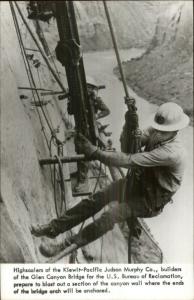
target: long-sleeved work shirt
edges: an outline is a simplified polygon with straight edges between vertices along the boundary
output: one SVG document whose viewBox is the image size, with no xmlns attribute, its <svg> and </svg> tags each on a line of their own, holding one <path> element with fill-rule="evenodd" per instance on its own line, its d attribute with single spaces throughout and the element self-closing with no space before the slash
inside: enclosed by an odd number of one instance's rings
<svg viewBox="0 0 194 300">
<path fill-rule="evenodd" d="M 138 153 L 131 155 L 129 165 L 133 166 L 137 166 L 147 168 L 153 168 L 152 172 L 153 172 L 156 180 L 159 185 L 166 190 L 173 193 L 176 192 L 180 185 L 182 180 L 185 167 L 186 153 L 184 148 L 178 136 L 177 136 L 168 141 L 162 143 L 154 149 L 150 151 L 146 151 Z M 147 140 L 149 140 L 149 131 L 146 131 Z M 144 135 L 145 138 L 145 132 Z"/>
<path fill-rule="evenodd" d="M 106 153 L 102 151 L 97 151 L 97 158 L 105 164 L 110 165 L 118 166 L 126 168 L 132 168 L 134 167 L 140 170 L 144 174 L 142 177 L 142 183 L 147 193 L 147 190 L 149 194 L 148 198 L 156 198 L 159 207 L 162 202 L 167 202 L 170 200 L 163 200 L 159 198 L 165 197 L 169 198 L 169 194 L 171 196 L 177 191 L 180 186 L 183 176 L 185 165 L 185 156 L 186 158 L 185 150 L 177 134 L 175 137 L 165 142 L 158 144 L 155 149 L 134 154 L 126 154 L 117 152 L 113 153 Z M 148 130 L 143 133 L 142 139 L 145 145 L 145 150 L 149 140 L 149 136 L 150 130 Z"/>
</svg>

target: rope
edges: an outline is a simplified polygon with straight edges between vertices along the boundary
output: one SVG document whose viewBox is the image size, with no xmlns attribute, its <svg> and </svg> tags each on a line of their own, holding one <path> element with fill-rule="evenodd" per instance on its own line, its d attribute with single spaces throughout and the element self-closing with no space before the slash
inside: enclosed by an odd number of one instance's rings
<svg viewBox="0 0 194 300">
<path fill-rule="evenodd" d="M 16 31 L 19 43 L 20 48 L 22 55 L 25 67 L 29 82 L 29 83 L 32 88 L 32 83 L 34 87 L 36 87 L 34 78 L 31 70 L 30 65 L 26 56 L 25 48 L 23 42 L 19 28 L 19 26 L 15 12 L 14 8 L 12 3 L 10 1 L 10 5 L 13 18 Z M 51 156 L 51 145 L 52 141 L 55 137 L 54 135 L 54 131 L 52 127 L 52 123 L 51 126 L 47 117 L 41 104 L 39 95 L 37 91 L 32 90 L 33 98 L 34 99 L 34 103 L 37 103 L 35 97 L 35 93 L 36 95 L 40 104 L 41 110 L 43 114 L 47 124 L 50 130 L 51 136 L 50 142 L 49 142 L 45 132 L 45 129 L 42 122 L 41 116 L 39 112 L 38 107 L 35 105 L 37 113 L 38 113 L 39 119 L 41 126 L 49 151 L 49 152 Z M 58 211 L 56 206 L 55 187 L 56 189 L 55 182 L 55 177 L 53 178 L 52 174 L 52 170 L 50 167 L 51 175 L 51 179 L 54 190 L 55 206 L 56 212 L 58 216 Z M 66 195 L 64 193 L 64 181 L 61 187 L 62 195 Z M 62 175 L 60 162 L 59 164 L 60 176 Z M 41 85 L 40 75 L 37 69 L 38 77 Z M 55 173 L 54 176 L 56 175 Z M 66 203 L 65 206 L 66 208 Z"/>
<path fill-rule="evenodd" d="M 52 178 L 52 177 L 53 174 L 51 169 L 51 179 L 54 189 L 54 196 L 55 210 L 58 218 L 59 217 L 60 217 L 62 213 L 62 205 L 64 202 L 65 208 L 65 213 L 67 209 L 67 205 L 65 195 L 65 189 L 63 173 L 63 167 L 61 162 L 60 157 L 55 155 L 55 156 L 58 160 L 59 168 L 60 179 L 61 195 L 61 203 L 60 212 L 58 212 L 56 194 L 56 175 L 57 173 L 56 169 L 56 165 L 54 165 L 54 178 Z M 71 263 L 75 263 L 75 262 L 79 263 L 77 256 L 77 250 L 76 250 L 71 253 L 69 261 Z M 55 145 L 58 143 L 53 141 L 57 139 L 56 138 L 55 136 L 51 136 L 50 143 L 50 156 L 52 156 L 52 152 L 51 149 L 52 141 Z M 70 232 L 71 238 L 73 234 L 71 229 Z M 81 232 L 81 230 L 84 224 L 85 223 L 83 223 L 80 229 Z"/>
<path fill-rule="evenodd" d="M 67 209 L 67 208 L 65 196 L 65 189 L 63 173 L 63 169 L 61 161 L 59 156 L 57 155 L 55 155 L 55 159 L 56 158 L 58 162 L 59 172 L 60 179 L 61 195 L 61 201 L 60 212 L 58 212 L 57 201 L 56 197 L 56 193 L 54 193 L 55 197 L 54 196 L 55 204 L 55 210 L 56 208 L 57 217 L 60 217 L 62 213 L 63 206 L 63 202 L 65 207 L 65 213 Z M 56 174 L 55 169 L 56 171 L 56 165 L 54 165 L 54 189 L 56 192 Z"/>
<path fill-rule="evenodd" d="M 99 183 L 100 178 L 102 170 L 102 163 L 100 163 L 100 168 L 98 176 L 96 180 L 96 181 L 92 194 L 93 195 L 96 191 L 97 186 Z M 83 228 L 85 223 L 85 221 L 83 221 L 79 230 L 78 233 L 79 234 Z M 101 249 L 100 262 L 102 259 L 102 241 L 101 244 Z M 93 215 L 92 217 L 93 221 L 95 221 L 95 217 Z M 100 238 L 103 239 L 103 237 Z"/>
<path fill-rule="evenodd" d="M 41 26 L 40 25 L 40 30 L 45 43 L 47 47 L 49 53 L 49 57 L 50 57 L 54 66 L 54 67 L 59 79 L 60 79 L 60 75 L 58 69 L 54 60 L 51 52 L 47 42 L 43 31 Z M 49 70 L 48 66 L 47 67 Z"/>
<path fill-rule="evenodd" d="M 47 117 L 43 107 L 42 106 L 40 102 L 40 104 L 41 110 L 44 111 L 44 115 L 46 120 L 49 125 L 49 129 L 50 129 L 52 135 L 53 135 L 54 129 L 54 127 L 53 127 L 51 119 L 45 106 L 45 109 L 47 112 L 48 117 Z M 41 89 L 41 85 L 42 87 L 39 71 L 37 67 L 37 73 L 39 81 L 40 87 Z"/>
<path fill-rule="evenodd" d="M 98 186 L 101 175 L 102 169 L 102 164 L 100 161 L 100 165 L 99 172 L 98 176 L 96 180 L 96 183 L 93 190 L 92 195 L 96 192 L 97 186 Z"/>
<path fill-rule="evenodd" d="M 31 68 L 26 55 L 25 49 L 22 38 L 14 8 L 12 3 L 10 1 L 10 5 L 16 31 L 24 63 L 28 78 L 31 87 L 36 87 L 36 85 Z M 36 103 L 35 94 L 37 98 L 40 105 L 41 110 L 51 134 L 51 139 L 49 143 L 46 135 L 45 131 L 39 111 L 36 105 L 36 108 L 39 118 L 41 125 L 42 130 L 46 140 L 48 148 L 51 154 L 51 144 L 54 138 L 56 138 L 54 135 L 54 131 L 51 119 L 48 120 L 49 115 L 47 110 L 48 117 L 46 114 L 41 104 L 40 96 L 36 90 L 32 92 L 35 104 Z M 63 201 L 65 206 L 66 211 L 65 190 L 63 174 L 61 159 L 57 155 L 56 157 L 58 161 L 60 181 L 61 191 L 61 202 L 60 213 L 62 210 Z M 126 97 L 130 98 L 129 97 L 124 76 L 120 59 L 119 54 L 115 40 L 115 50 L 119 66 L 123 84 L 125 89 Z M 57 68 L 43 33 L 42 29 L 41 27 L 42 34 L 46 44 L 49 50 L 49 53 L 58 76 L 57 80 L 55 74 L 55 78 L 59 84 L 60 75 Z M 98 178 L 97 178 L 93 193 L 94 194 L 98 185 L 101 173 L 101 164 L 100 169 Z M 108 14 L 108 10 L 104 0 L 103 2 L 109 23 L 110 21 L 109 27 L 111 24 L 110 18 Z M 100 260 L 102 263 L 103 242 L 103 238 L 102 236 L 101 245 L 101 255 Z M 56 170 L 54 170 L 54 190 L 56 187 Z M 55 198 L 55 204 L 56 212 L 59 216 L 57 208 L 56 197 Z M 113 29 L 110 28 L 112 34 L 113 40 L 115 39 L 114 34 Z M 49 70 L 53 75 L 53 70 L 47 65 Z M 37 68 L 38 78 L 41 83 L 39 72 Z M 80 231 L 84 225 L 84 221 L 81 226 Z M 17 2 L 15 4 L 18 9 Z M 77 255 L 75 255 L 75 259 L 77 259 Z M 44 56 L 41 51 L 42 56 Z M 19 13 L 21 12 L 18 10 Z M 25 22 L 24 23 L 26 26 Z"/>
<path fill-rule="evenodd" d="M 113 28 L 111 20 L 108 9 L 106 2 L 107 1 L 103 1 L 103 5 L 104 5 L 105 12 L 109 27 L 111 35 L 114 48 L 118 64 L 121 77 L 125 93 L 126 97 L 129 98 L 130 98 L 129 95 L 125 78 L 123 71 L 122 64 L 120 58 L 119 52 L 118 50 L 117 43 Z"/>
<path fill-rule="evenodd" d="M 15 11 L 12 2 L 10 2 L 10 6 L 14 23 L 19 44 L 24 63 L 27 75 L 31 89 L 33 85 L 33 87 L 36 88 L 36 86 L 32 71 L 26 55 L 25 49 L 18 23 Z M 54 131 L 52 127 L 52 123 L 51 126 L 47 117 L 41 104 L 41 101 L 38 93 L 36 90 L 32 90 L 33 99 L 35 104 L 37 102 L 35 96 L 36 95 L 37 96 L 40 107 L 45 119 L 51 134 L 51 136 L 50 141 L 48 141 L 42 121 L 41 116 L 39 112 L 38 107 L 35 105 L 37 113 L 38 113 L 39 119 L 41 126 L 42 131 L 44 135 L 50 155 L 52 154 L 51 151 L 51 146 L 53 139 L 56 139 L 56 136 L 54 135 Z M 57 155 L 56 157 L 58 161 L 59 171 L 59 172 L 61 180 L 60 179 L 61 195 L 61 203 L 60 212 L 62 212 L 62 204 L 64 203 L 65 208 L 65 212 L 67 208 L 65 198 L 65 188 L 63 175 L 62 164 L 60 159 Z M 54 178 L 52 175 L 52 171 L 50 167 L 51 173 L 51 180 L 54 190 L 55 209 L 56 211 L 57 217 L 59 217 L 59 215 L 56 200 L 56 173 L 54 169 Z M 38 77 L 41 84 L 40 76 L 38 71 L 37 69 Z M 75 259 L 73 259 L 78 261 L 77 256 L 77 254 L 75 254 Z M 54 164 L 54 168 L 56 167 Z M 71 234 L 72 236 L 72 231 Z"/>
<path fill-rule="evenodd" d="M 103 0 L 104 7 L 106 16 L 108 23 L 113 44 L 118 64 L 121 77 L 123 85 L 125 92 L 125 102 L 128 108 L 128 110 L 125 115 L 126 124 L 127 128 L 126 132 L 130 133 L 126 135 L 127 141 L 126 143 L 125 141 L 127 152 L 132 153 L 139 152 L 140 150 L 140 144 L 138 140 L 139 129 L 138 126 L 138 117 L 136 111 L 137 110 L 135 106 L 135 99 L 130 99 L 128 91 L 127 86 L 119 53 L 117 43 L 112 24 L 107 5 L 105 0 Z M 127 219 L 127 223 L 130 229 L 130 232 L 128 240 L 128 262 L 131 263 L 131 229 L 133 225 L 131 221 Z M 134 173 L 133 169 L 130 173 L 131 181 L 132 182 L 134 178 Z"/>
<path fill-rule="evenodd" d="M 32 72 L 26 54 L 25 49 L 21 35 L 15 11 L 12 3 L 10 1 L 11 10 L 12 8 L 14 22 L 16 26 L 16 30 L 18 37 L 19 43 L 23 58 L 30 85 L 32 87 L 31 81 L 32 82 L 34 87 L 36 88 L 35 80 L 34 80 Z M 49 123 L 48 117 L 50 118 L 49 116 L 47 117 L 45 112 L 41 104 L 40 96 L 39 95 L 37 91 L 32 90 L 34 101 L 36 103 L 35 97 L 34 93 L 36 93 L 37 98 L 40 105 L 41 110 L 43 114 L 47 124 L 50 130 L 51 135 L 53 135 L 54 131 L 51 120 L 51 118 Z M 38 115 L 39 115 L 42 128 L 43 132 L 44 131 L 44 127 L 41 119 L 37 105 L 36 108 Z M 41 86 L 41 81 L 38 69 L 37 70 L 38 76 L 40 84 Z M 49 149 L 50 151 L 50 149 L 47 137 L 46 139 L 47 141 L 47 145 Z M 27 66 L 28 64 L 28 68 Z"/>
<path fill-rule="evenodd" d="M 101 238 L 101 242 L 100 257 L 100 263 L 102 263 L 103 255 L 103 243 L 104 239 L 103 241 L 103 235 Z M 106 185 L 107 183 L 107 170 L 106 165 L 104 165 L 105 167 L 104 171 L 106 178 L 105 176 L 106 180 Z M 105 207 L 104 210 L 105 212 Z"/>
<path fill-rule="evenodd" d="M 47 106 L 44 107 L 45 111 L 45 114 L 47 114 L 47 117 L 51 125 L 52 131 L 52 135 L 54 134 L 55 136 L 55 132 L 56 130 L 54 128 L 54 127 L 52 123 L 51 116 L 50 118 L 49 112 L 47 108 Z M 37 72 L 39 80 L 39 82 L 40 88 L 42 86 L 41 81 L 40 74 L 38 69 L 37 67 Z M 59 123 L 56 127 L 56 129 L 60 128 L 60 126 L 63 121 L 62 115 L 60 118 L 60 122 Z M 46 96 L 42 95 L 43 99 L 44 99 L 44 97 Z M 47 67 L 46 65 L 45 67 Z M 42 67 L 42 64 L 41 65 Z M 49 71 L 49 68 L 48 69 Z"/>
<path fill-rule="evenodd" d="M 65 202 L 64 203 L 66 212 L 67 208 L 65 196 L 65 189 L 63 173 L 63 166 L 59 155 L 63 156 L 58 151 L 58 155 L 55 155 L 56 159 L 57 157 L 59 169 L 57 171 L 55 163 L 53 167 L 53 169 L 51 165 L 50 168 L 51 180 L 54 192 L 54 197 L 55 209 L 57 217 L 61 217 L 60 216 L 62 213 L 62 203 L 60 209 L 58 212 L 56 193 L 56 182 L 59 179 L 61 191 L 61 203 Z M 54 135 L 52 135 L 49 142 L 50 154 L 51 158 L 52 156 L 52 144 L 58 147 L 59 147 L 59 143 L 58 145 L 57 142 L 53 142 L 57 139 L 56 138 Z"/>
<path fill-rule="evenodd" d="M 59 85 L 61 89 L 65 92 L 66 92 L 66 90 L 63 85 L 59 79 L 56 75 L 50 64 L 49 60 L 48 59 L 44 53 L 44 52 L 41 47 L 34 35 L 32 31 L 28 25 L 21 11 L 21 9 L 20 9 L 18 4 L 17 1 L 14 1 L 14 3 L 22 20 L 26 26 L 32 38 L 41 54 L 43 59 L 44 59 L 52 74 L 56 81 Z"/>
<path fill-rule="evenodd" d="M 24 54 L 25 59 L 24 61 L 26 60 L 28 67 L 29 74 L 31 79 L 29 83 L 30 83 L 31 87 L 33 83 L 33 87 L 36 88 L 36 85 L 30 65 L 27 58 L 24 45 L 18 23 L 15 11 L 12 3 L 10 2 L 11 9 L 13 13 L 12 15 L 15 17 L 13 17 L 15 21 L 16 22 L 14 22 L 16 26 L 18 34 L 19 39 L 19 43 Z M 33 95 L 35 93 L 37 97 L 39 103 L 43 114 L 45 118 L 47 124 L 49 128 L 51 133 L 52 133 L 52 129 L 46 116 L 43 108 L 42 107 L 40 98 L 37 90 L 34 90 L 34 91 Z M 36 104 L 35 96 L 34 99 L 34 100 Z M 41 125 L 44 125 L 42 123 L 41 121 Z M 45 126 L 41 126 L 43 127 Z"/>
<path fill-rule="evenodd" d="M 47 66 L 52 75 L 55 79 L 55 80 L 63 91 L 66 92 L 66 90 L 61 81 L 58 75 L 60 74 L 56 74 L 54 69 L 52 67 L 47 57 L 42 49 L 41 45 L 40 45 L 31 29 L 25 19 L 18 4 L 17 5 L 17 1 L 14 1 L 14 3 L 23 22 L 23 23 L 26 27 L 26 28 L 34 42 L 38 49 L 38 50 L 42 56 L 42 57 L 46 63 Z M 57 69 L 57 68 L 55 64 L 54 59 L 51 54 L 52 61 L 55 66 L 56 71 Z M 62 113 L 58 106 L 58 108 L 59 110 L 62 117 Z"/>
<path fill-rule="evenodd" d="M 102 163 L 100 162 L 99 174 L 98 175 L 94 189 L 92 193 L 92 196 L 96 191 L 97 186 L 98 186 L 102 171 Z M 101 238 L 100 254 L 100 263 L 102 263 L 102 259 L 103 245 L 103 235 Z M 95 221 L 95 217 L 93 215 L 92 219 L 93 217 L 93 221 Z M 106 165 L 105 168 L 106 170 Z M 106 172 L 105 173 L 106 175 Z M 104 209 L 105 211 L 105 208 Z"/>
<path fill-rule="evenodd" d="M 31 73 L 30 67 L 26 54 L 25 49 L 21 35 L 19 28 L 19 27 L 16 15 L 12 2 L 10 0 L 10 6 L 16 32 L 17 35 L 20 48 L 24 63 L 26 71 L 30 86 L 32 88 L 33 80 L 32 75 L 32 71 Z M 41 126 L 41 129 L 45 138 L 48 148 L 49 146 L 49 145 L 45 130 L 41 117 L 40 113 L 39 112 L 37 107 L 35 105 Z M 36 103 L 35 95 L 35 91 L 33 90 L 32 90 L 33 100 L 34 98 L 34 103 Z"/>
</svg>

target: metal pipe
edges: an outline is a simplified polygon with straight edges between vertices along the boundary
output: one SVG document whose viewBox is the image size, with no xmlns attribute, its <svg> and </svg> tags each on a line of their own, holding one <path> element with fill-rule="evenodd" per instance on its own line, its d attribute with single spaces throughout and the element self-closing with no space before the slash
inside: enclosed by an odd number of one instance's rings
<svg viewBox="0 0 194 300">
<path fill-rule="evenodd" d="M 43 91 L 47 91 L 52 92 L 52 90 L 42 88 L 38 88 L 24 87 L 18 87 L 18 89 L 23 90 L 32 90 Z"/>
<path fill-rule="evenodd" d="M 64 163 L 68 163 L 82 161 L 86 161 L 90 160 L 86 158 L 84 154 L 78 154 L 80 155 L 67 156 L 60 158 L 61 162 Z M 59 163 L 57 162 L 59 161 L 55 158 L 48 158 L 44 159 L 40 159 L 39 162 L 41 166 L 46 165 L 50 165 Z"/>
<path fill-rule="evenodd" d="M 87 88 L 86 79 L 79 37 L 77 25 L 74 8 L 74 1 L 55 1 L 56 7 L 56 16 L 58 32 L 59 32 L 60 41 L 56 49 L 57 59 L 65 66 L 67 80 L 69 89 L 69 93 L 71 98 L 72 108 L 74 116 L 76 128 L 92 141 L 93 144 L 96 144 L 96 128 L 95 123 L 93 118 L 94 110 L 90 102 Z"/>
<path fill-rule="evenodd" d="M 26 48 L 25 49 L 25 50 L 30 51 L 36 52 L 40 52 L 40 51 L 36 49 Z"/>
<path fill-rule="evenodd" d="M 40 92 L 41 96 L 53 95 L 64 94 L 64 91 L 50 91 L 41 93 Z"/>
<path fill-rule="evenodd" d="M 27 29 L 35 43 L 39 50 L 48 67 L 56 81 L 59 85 L 61 89 L 65 92 L 66 92 L 66 90 L 62 83 L 56 74 L 51 65 L 48 59 L 44 53 L 44 52 L 41 47 L 35 36 L 25 19 L 19 7 L 19 6 L 15 0 L 14 2 L 16 7 L 20 16 L 21 16 L 22 20 L 24 23 Z"/>
<path fill-rule="evenodd" d="M 111 35 L 113 44 L 115 51 L 119 68 L 120 73 L 122 80 L 123 85 L 125 92 L 127 98 L 129 98 L 129 94 L 128 91 L 125 77 L 123 71 L 122 64 L 120 58 L 119 52 L 118 50 L 117 43 L 113 28 L 111 20 L 108 9 L 106 2 L 107 1 L 103 1 L 104 7 L 105 8 L 105 12 L 107 19 Z"/>
</svg>

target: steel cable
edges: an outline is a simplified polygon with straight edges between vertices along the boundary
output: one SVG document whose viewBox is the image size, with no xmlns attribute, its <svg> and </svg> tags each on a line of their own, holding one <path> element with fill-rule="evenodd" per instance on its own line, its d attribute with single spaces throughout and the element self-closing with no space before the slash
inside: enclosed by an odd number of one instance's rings
<svg viewBox="0 0 194 300">
<path fill-rule="evenodd" d="M 43 31 L 41 25 L 40 27 L 41 33 L 45 43 L 48 49 L 49 55 L 49 56 L 51 59 L 56 72 L 60 80 L 60 75 L 57 67 L 51 52 L 47 42 Z M 48 69 L 48 66 L 47 67 Z"/>
<path fill-rule="evenodd" d="M 14 8 L 12 3 L 10 0 L 10 6 L 16 32 L 17 35 L 20 48 L 24 63 L 26 71 L 30 86 L 32 89 L 32 85 L 33 81 L 31 76 L 30 67 L 29 63 L 27 59 L 23 42 L 20 31 L 19 30 L 19 26 Z M 41 129 L 45 138 L 48 147 L 49 149 L 49 145 L 45 130 L 41 117 L 41 116 L 36 106 L 36 109 L 39 119 L 41 125 Z M 35 92 L 36 91 L 32 90 L 33 99 L 35 104 L 37 102 L 35 98 Z"/>
<path fill-rule="evenodd" d="M 32 89 L 32 84 L 35 89 L 36 87 L 35 80 L 34 80 L 32 72 L 26 54 L 25 49 L 21 35 L 16 15 L 12 2 L 10 0 L 10 6 L 14 23 L 19 44 L 24 63 L 26 71 L 30 86 Z M 42 111 L 48 126 L 50 130 L 51 136 L 50 142 L 49 143 L 46 135 L 45 130 L 45 129 L 43 125 L 39 111 L 36 105 L 35 105 L 36 109 L 37 113 L 38 113 L 39 119 L 41 126 L 42 131 L 43 131 L 50 155 L 51 155 L 51 145 L 52 141 L 55 136 L 53 135 L 53 131 L 51 126 L 41 105 L 41 103 L 39 95 L 37 91 L 32 90 L 32 91 L 34 102 L 36 104 L 37 102 L 35 98 L 35 93 L 37 97 Z M 59 173 L 61 178 L 60 184 L 61 188 L 61 198 L 64 202 L 65 208 L 65 212 L 67 208 L 65 198 L 65 188 L 63 175 L 62 164 L 59 157 L 57 155 L 56 157 L 58 160 L 59 169 Z M 56 172 L 54 172 L 54 179 L 52 176 L 52 171 L 51 174 L 51 179 L 53 186 L 54 190 L 55 206 L 56 213 L 59 218 L 56 201 L 55 195 L 56 181 Z M 76 259 L 78 261 L 77 257 L 77 253 L 76 253 L 74 261 L 74 263 Z M 60 211 L 62 211 L 62 200 L 61 203 L 61 207 Z M 40 81 L 40 77 L 39 77 L 39 81 Z M 72 231 L 71 234 L 72 236 Z"/>
<path fill-rule="evenodd" d="M 36 85 L 31 68 L 26 55 L 24 44 L 22 39 L 20 30 L 15 11 L 12 3 L 10 2 L 14 16 L 16 26 L 19 38 L 19 43 L 20 43 L 22 48 L 21 49 L 23 50 L 26 61 L 28 66 L 28 70 L 30 75 L 31 81 L 29 82 L 32 82 L 34 88 L 36 89 Z M 45 114 L 43 109 L 42 109 L 40 97 L 37 90 L 34 90 L 34 92 L 36 95 L 41 108 L 43 114 L 45 118 L 45 120 L 49 128 L 51 133 L 52 133 L 52 129 Z M 35 103 L 37 102 L 35 99 Z"/>
<path fill-rule="evenodd" d="M 36 87 L 32 72 L 30 68 L 30 65 L 28 61 L 26 56 L 25 49 L 21 35 L 19 28 L 19 26 L 15 12 L 14 8 L 12 3 L 10 1 L 10 5 L 13 18 L 16 31 L 19 43 L 19 44 L 23 59 L 27 74 L 30 86 L 32 87 L 32 82 L 33 84 L 33 85 L 36 89 Z M 51 134 L 51 139 L 49 143 L 45 131 L 45 129 L 42 122 L 41 116 L 38 109 L 36 105 L 35 105 L 36 109 L 37 113 L 38 113 L 39 119 L 41 126 L 41 130 L 42 130 L 45 137 L 46 142 L 48 147 L 49 152 L 51 155 L 51 142 L 54 137 L 53 134 L 53 130 L 51 126 L 41 105 L 40 98 L 38 93 L 36 90 L 36 96 L 37 96 L 43 113 Z M 35 98 L 34 90 L 32 90 L 33 97 L 34 99 L 34 103 L 36 104 L 37 102 Z M 51 180 L 54 188 L 54 183 L 52 179 L 53 177 L 51 174 Z M 40 77 L 38 72 L 39 81 L 40 81 Z M 56 212 L 57 214 L 57 210 L 56 208 Z"/>
</svg>

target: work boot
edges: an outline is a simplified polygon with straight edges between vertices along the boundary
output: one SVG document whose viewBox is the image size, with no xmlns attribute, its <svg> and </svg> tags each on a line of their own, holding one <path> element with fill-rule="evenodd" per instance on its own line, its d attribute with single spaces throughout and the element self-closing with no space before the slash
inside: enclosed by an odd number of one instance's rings
<svg viewBox="0 0 194 300">
<path fill-rule="evenodd" d="M 70 240 L 66 239 L 62 241 L 57 243 L 46 242 L 42 242 L 39 247 L 39 249 L 42 255 L 44 255 L 46 257 L 51 257 L 56 255 L 62 251 L 66 248 L 71 245 L 71 244 Z"/>
<path fill-rule="evenodd" d="M 34 236 L 38 237 L 45 236 L 49 238 L 53 238 L 52 239 L 56 237 L 59 233 L 55 231 L 52 225 L 50 224 L 41 225 L 37 224 L 39 225 L 32 225 L 31 228 L 31 232 Z"/>
</svg>

